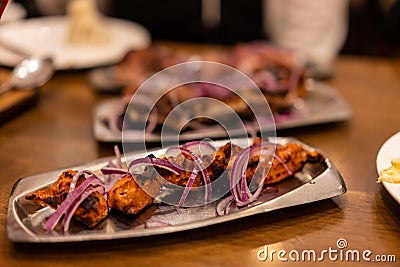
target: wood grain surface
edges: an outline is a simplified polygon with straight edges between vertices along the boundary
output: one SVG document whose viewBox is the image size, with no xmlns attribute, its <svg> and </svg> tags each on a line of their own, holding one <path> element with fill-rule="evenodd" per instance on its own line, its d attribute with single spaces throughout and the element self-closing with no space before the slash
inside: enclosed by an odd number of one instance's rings
<svg viewBox="0 0 400 267">
<path fill-rule="evenodd" d="M 10 90 L 0 95 L 0 125 L 5 122 L 26 111 L 32 107 L 36 102 L 38 98 L 38 90 L 35 89 L 31 90 Z M 10 71 L 2 69 L 0 72 L 0 84 L 6 82 L 10 74 Z"/>
</svg>

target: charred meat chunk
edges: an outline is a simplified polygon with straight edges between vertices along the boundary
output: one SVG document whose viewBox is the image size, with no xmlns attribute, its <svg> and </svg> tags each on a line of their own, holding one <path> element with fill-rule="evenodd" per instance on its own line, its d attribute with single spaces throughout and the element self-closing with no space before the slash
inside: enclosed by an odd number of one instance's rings
<svg viewBox="0 0 400 267">
<path fill-rule="evenodd" d="M 297 172 L 301 170 L 307 162 L 323 162 L 324 160 L 323 155 L 316 151 L 309 151 L 304 148 L 301 144 L 295 143 L 289 143 L 285 145 L 277 145 L 276 148 L 274 157 L 271 165 L 267 165 L 263 166 L 259 163 L 259 156 L 255 156 L 250 159 L 247 167 L 246 174 L 247 181 L 249 181 L 253 178 L 257 178 L 262 172 L 265 168 L 270 166 L 267 176 L 264 182 L 265 184 L 269 184 L 276 183 L 295 174 Z"/>
<path fill-rule="evenodd" d="M 26 196 L 24 198 L 44 207 L 45 206 L 49 206 L 55 210 L 67 197 L 73 176 L 78 172 L 74 170 L 65 170 L 58 178 L 51 187 L 37 191 Z M 87 226 L 88 228 L 92 228 L 105 218 L 108 216 L 108 206 L 106 201 L 102 195 L 99 192 L 95 191 L 86 198 L 80 205 L 74 213 L 73 218 Z M 76 187 L 77 187 L 86 179 L 82 174 L 78 179 Z"/>
<path fill-rule="evenodd" d="M 155 177 L 151 177 L 144 174 L 142 175 L 135 175 L 135 177 L 130 174 L 118 180 L 114 186 L 110 189 L 107 195 L 108 196 L 107 201 L 108 205 L 112 208 L 120 211 L 127 214 L 137 214 L 142 211 L 145 207 L 149 205 L 153 202 L 154 198 L 153 196 L 157 195 L 160 189 L 160 185 L 158 181 Z"/>
</svg>

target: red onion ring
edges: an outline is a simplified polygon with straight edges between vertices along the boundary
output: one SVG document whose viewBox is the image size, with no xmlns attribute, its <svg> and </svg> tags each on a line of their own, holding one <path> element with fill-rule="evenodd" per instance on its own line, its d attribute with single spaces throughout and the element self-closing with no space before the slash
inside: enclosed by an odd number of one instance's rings
<svg viewBox="0 0 400 267">
<path fill-rule="evenodd" d="M 286 163 L 287 162 L 283 162 L 285 161 L 275 153 L 274 156 L 274 158 L 278 160 L 285 168 L 287 170 L 289 175 L 293 175 L 294 172 L 290 168 Z"/>
<path fill-rule="evenodd" d="M 208 202 L 211 200 L 212 193 L 211 180 L 205 167 L 200 157 L 189 149 L 182 147 L 171 147 L 167 149 L 166 154 L 174 150 L 178 150 L 184 155 L 188 156 L 193 159 L 196 165 L 196 167 L 200 172 L 204 182 L 205 188 L 205 201 Z"/>
<path fill-rule="evenodd" d="M 205 141 L 193 141 L 183 144 L 181 147 L 189 150 L 193 152 L 201 152 L 199 153 L 195 153 L 200 156 L 214 153 L 216 152 L 216 148 L 209 142 Z M 200 153 L 204 151 L 205 153 Z"/>
<path fill-rule="evenodd" d="M 180 207 L 182 207 L 187 197 L 191 187 L 192 187 L 194 181 L 197 176 L 198 172 L 198 168 L 196 167 L 195 167 L 189 178 L 185 188 L 178 205 Z"/>
<path fill-rule="evenodd" d="M 123 178 L 130 174 L 128 170 L 110 167 L 104 167 L 99 171 L 103 172 L 101 173 L 108 176 L 108 180 L 107 180 L 104 185 L 106 193 L 107 192 L 113 187 L 118 180 Z"/>
<path fill-rule="evenodd" d="M 105 175 L 112 175 L 116 174 L 123 175 L 129 173 L 128 171 L 120 168 L 108 167 L 102 167 L 100 171 Z"/>
<path fill-rule="evenodd" d="M 230 205 L 235 202 L 234 197 L 231 195 L 221 200 L 218 204 L 216 208 L 216 212 L 218 216 L 220 216 L 228 214 Z"/>
<path fill-rule="evenodd" d="M 69 228 L 70 222 L 75 212 L 81 203 L 94 192 L 97 191 L 102 194 L 104 193 L 104 186 L 100 185 L 93 185 L 95 186 L 90 186 L 80 195 L 78 197 L 71 205 L 66 212 L 62 221 L 62 230 L 63 232 L 67 232 Z"/>
<path fill-rule="evenodd" d="M 181 173 L 181 167 L 178 165 L 174 163 L 167 160 L 154 158 L 146 157 L 142 158 L 136 159 L 131 162 L 128 167 L 129 171 L 132 169 L 143 166 L 153 165 L 154 166 L 165 169 L 174 173 L 178 175 Z"/>
<path fill-rule="evenodd" d="M 84 171 L 77 172 L 73 177 L 70 185 L 68 194 L 72 193 L 75 190 L 76 184 L 80 176 L 83 175 L 87 174 L 93 176 L 94 176 L 98 179 L 99 179 L 92 171 L 86 170 L 82 170 Z"/>
<path fill-rule="evenodd" d="M 272 146 L 272 143 L 265 141 L 254 145 L 253 145 L 245 149 L 239 154 L 235 160 L 231 171 L 230 180 L 230 187 L 232 196 L 235 201 L 237 206 L 239 207 L 247 205 L 251 203 L 257 199 L 261 193 L 266 177 L 265 172 L 265 168 L 260 181 L 255 192 L 252 194 L 247 184 L 246 175 L 246 170 L 248 165 L 248 161 L 251 157 L 259 155 L 260 157 L 262 154 L 262 149 L 264 145 Z M 273 156 L 274 152 L 273 151 L 271 156 Z"/>
</svg>

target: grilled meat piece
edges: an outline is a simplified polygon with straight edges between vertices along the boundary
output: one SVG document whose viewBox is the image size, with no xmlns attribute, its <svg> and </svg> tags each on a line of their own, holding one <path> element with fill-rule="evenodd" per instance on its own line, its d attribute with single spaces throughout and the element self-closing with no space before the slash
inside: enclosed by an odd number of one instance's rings
<svg viewBox="0 0 400 267">
<path fill-rule="evenodd" d="M 136 214 L 143 210 L 144 208 L 152 203 L 154 199 L 153 197 L 160 191 L 160 185 L 158 181 L 154 176 L 154 171 L 150 171 L 153 175 L 147 175 L 150 173 L 146 172 L 144 174 L 138 175 L 134 177 L 130 174 L 118 180 L 114 186 L 109 190 L 108 194 L 108 198 L 107 202 L 110 207 L 120 211 L 127 214 Z"/>
<path fill-rule="evenodd" d="M 40 205 L 44 207 L 49 206 L 54 209 L 55 209 L 64 201 L 67 196 L 73 176 L 78 172 L 74 170 L 66 170 L 61 174 L 51 187 L 45 189 L 39 190 L 26 196 L 25 195 L 25 199 L 33 201 L 35 203 Z M 83 182 L 85 176 L 81 176 L 78 180 L 77 185 Z"/>
<path fill-rule="evenodd" d="M 323 162 L 324 160 L 323 155 L 316 151 L 309 151 L 305 150 L 301 144 L 295 143 L 291 143 L 284 145 L 276 145 L 275 155 L 268 173 L 266 178 L 263 184 L 269 184 L 276 183 L 282 180 L 291 176 L 302 169 L 306 162 Z M 259 161 L 259 157 L 255 156 L 249 160 L 248 166 L 246 171 L 246 175 L 247 181 L 250 181 L 253 177 L 257 179 L 257 175 L 259 177 L 263 170 L 263 166 L 261 166 L 257 169 Z M 259 140 L 254 141 L 259 143 Z"/>
<path fill-rule="evenodd" d="M 232 53 L 233 66 L 248 75 L 262 91 L 271 109 L 274 114 L 285 112 L 290 110 L 296 98 L 304 98 L 307 93 L 305 82 L 308 77 L 308 75 L 302 64 L 301 60 L 293 51 L 273 46 L 265 42 L 256 41 L 252 42 L 239 44 L 234 47 Z"/>
<path fill-rule="evenodd" d="M 243 149 L 240 147 L 231 143 L 230 141 L 223 146 L 218 149 L 215 153 L 213 158 L 210 164 L 208 165 L 207 170 L 210 177 L 212 181 L 213 181 L 219 178 L 227 169 L 231 169 L 234 161 L 239 154 Z M 205 158 L 206 162 L 209 159 Z"/>
<path fill-rule="evenodd" d="M 271 164 L 261 165 L 259 156 L 254 156 L 249 159 L 246 174 L 247 181 L 250 182 L 253 178 L 260 180 L 262 174 L 266 175 L 265 184 L 269 184 L 276 183 L 295 174 L 302 169 L 307 162 L 324 162 L 324 156 L 316 151 L 307 151 L 301 144 L 295 143 L 290 143 L 285 145 L 281 145 L 277 144 L 274 157 Z M 229 142 L 217 150 L 213 155 L 207 155 L 201 158 L 212 181 L 217 179 L 226 172 L 228 176 L 236 158 L 244 149 Z M 186 186 L 189 179 L 195 166 L 194 162 L 182 155 L 168 158 L 168 159 L 179 165 L 183 166 L 183 171 L 178 175 L 164 169 L 158 169 L 158 174 L 171 183 L 181 186 Z M 192 186 L 193 187 L 204 185 L 199 172 Z M 255 143 L 261 142 L 261 139 L 256 139 Z M 269 167 L 271 169 L 265 169 Z"/>
<path fill-rule="evenodd" d="M 164 179 L 169 182 L 179 186 L 186 186 L 191 175 L 195 167 L 195 163 L 193 160 L 186 158 L 184 155 L 180 154 L 176 157 L 172 157 L 166 158 L 167 157 L 162 158 L 177 164 L 182 167 L 180 174 L 176 174 L 169 171 L 165 169 L 160 168 L 156 168 L 159 176 L 160 180 Z M 202 185 L 202 180 L 199 172 L 196 177 L 191 187 L 197 187 Z"/>
<path fill-rule="evenodd" d="M 62 173 L 51 187 L 43 189 L 25 196 L 25 199 L 30 200 L 42 206 L 49 206 L 55 210 L 67 197 L 72 179 L 77 172 L 73 170 L 67 170 Z M 108 208 L 107 203 L 103 196 L 97 191 L 89 195 L 80 205 L 74 213 L 73 218 L 90 228 L 96 226 L 101 221 L 108 216 Z M 85 179 L 83 175 L 79 177 L 76 187 L 78 187 Z"/>
<path fill-rule="evenodd" d="M 75 212 L 73 218 L 87 226 L 88 228 L 92 228 L 98 224 L 99 222 L 108 217 L 109 211 L 108 207 L 107 202 L 103 196 L 99 192 L 95 191 L 86 198 L 80 205 Z"/>
<path fill-rule="evenodd" d="M 146 48 L 138 50 L 132 50 L 127 53 L 120 63 L 116 64 L 116 69 L 114 75 L 117 83 L 122 85 L 125 87 L 124 92 L 126 94 L 133 94 L 142 83 L 153 74 L 173 65 L 186 61 L 189 56 L 187 53 L 178 51 L 173 51 L 168 47 L 157 43 Z"/>
<path fill-rule="evenodd" d="M 221 147 L 212 155 L 206 155 L 202 157 L 202 161 L 211 180 L 212 181 L 216 180 L 222 175 L 223 175 L 226 169 L 231 167 L 236 157 L 242 149 L 242 148 L 229 142 Z M 181 186 L 186 186 L 189 179 L 192 174 L 195 167 L 195 162 L 191 159 L 184 156 L 181 154 L 176 157 L 169 157 L 168 160 L 182 166 L 182 170 L 180 174 L 175 174 L 167 170 L 163 169 L 157 168 L 158 174 L 164 179 L 173 184 Z M 192 187 L 197 187 L 203 185 L 203 181 L 201 178 L 201 173 L 199 172 L 196 177 L 194 183 L 193 181 Z"/>
</svg>

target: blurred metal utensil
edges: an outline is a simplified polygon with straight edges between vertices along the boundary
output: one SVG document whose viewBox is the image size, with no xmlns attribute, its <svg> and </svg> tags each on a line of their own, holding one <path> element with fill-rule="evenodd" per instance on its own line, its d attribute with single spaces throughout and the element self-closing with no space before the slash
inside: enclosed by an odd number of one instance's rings
<svg viewBox="0 0 400 267">
<path fill-rule="evenodd" d="M 0 95 L 10 90 L 27 90 L 34 89 L 41 86 L 49 80 L 53 75 L 55 71 L 52 58 L 48 57 L 33 56 L 22 60 L 13 70 L 10 79 L 6 82 L 0 85 Z"/>
</svg>

